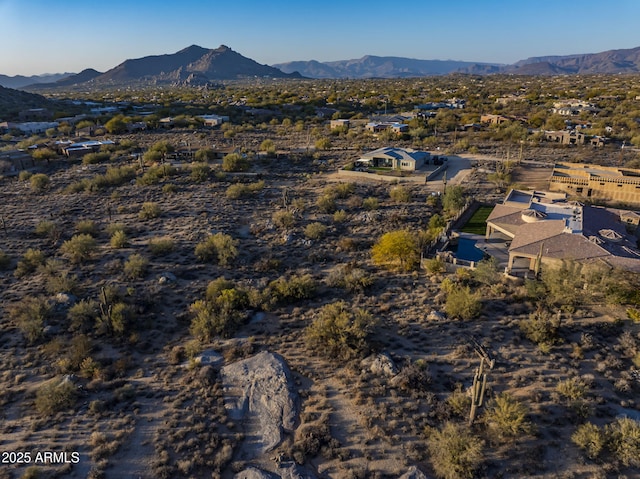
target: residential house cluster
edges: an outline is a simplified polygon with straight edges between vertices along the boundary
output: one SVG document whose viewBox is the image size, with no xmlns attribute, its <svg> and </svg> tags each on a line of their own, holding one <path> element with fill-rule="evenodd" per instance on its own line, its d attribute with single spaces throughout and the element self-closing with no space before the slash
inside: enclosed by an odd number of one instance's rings
<svg viewBox="0 0 640 479">
<path fill-rule="evenodd" d="M 355 168 L 386 168 L 407 171 L 413 171 L 422 167 L 430 159 L 430 153 L 423 151 L 390 147 L 384 147 L 361 155 L 359 159 L 355 161 Z"/>
<path fill-rule="evenodd" d="M 640 272 L 640 251 L 638 247 L 638 240 L 629 227 L 640 218 L 635 212 L 585 205 L 575 201 L 569 201 L 566 194 L 560 193 L 533 191 L 511 190 L 501 204 L 497 204 L 487 219 L 486 239 L 500 238 L 509 241 L 507 270 L 521 269 L 538 271 L 542 264 L 556 265 L 567 260 L 573 260 L 588 264 L 600 264 Z"/>
</svg>

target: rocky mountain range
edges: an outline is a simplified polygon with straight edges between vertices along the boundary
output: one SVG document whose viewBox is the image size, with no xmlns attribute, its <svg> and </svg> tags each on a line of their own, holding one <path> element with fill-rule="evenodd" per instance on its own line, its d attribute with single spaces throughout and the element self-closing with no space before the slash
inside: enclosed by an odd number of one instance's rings
<svg viewBox="0 0 640 479">
<path fill-rule="evenodd" d="M 172 54 L 148 56 L 137 59 L 130 59 L 103 73 L 88 69 L 79 74 L 67 77 L 54 83 L 32 85 L 24 89 L 33 90 L 78 85 L 106 86 L 132 84 L 161 84 L 198 86 L 221 80 L 234 80 L 246 78 L 299 78 L 300 74 L 288 74 L 268 65 L 263 65 L 243 56 L 224 45 L 216 49 L 208 49 L 193 45 Z"/>
<path fill-rule="evenodd" d="M 34 91 L 78 85 L 100 87 L 126 84 L 196 86 L 207 85 L 217 81 L 253 78 L 403 78 L 450 74 L 450 73 L 491 74 L 501 73 L 530 75 L 640 73 L 640 48 L 613 50 L 592 54 L 532 57 L 509 65 L 443 60 L 423 60 L 398 57 L 383 57 L 368 55 L 358 59 L 328 62 L 308 61 L 295 61 L 271 66 L 260 64 L 223 45 L 215 49 L 209 49 L 193 45 L 173 54 L 157 55 L 127 60 L 104 73 L 91 69 L 87 69 L 77 74 L 62 74 L 31 77 L 10 77 L 0 74 L 0 86 Z"/>
</svg>

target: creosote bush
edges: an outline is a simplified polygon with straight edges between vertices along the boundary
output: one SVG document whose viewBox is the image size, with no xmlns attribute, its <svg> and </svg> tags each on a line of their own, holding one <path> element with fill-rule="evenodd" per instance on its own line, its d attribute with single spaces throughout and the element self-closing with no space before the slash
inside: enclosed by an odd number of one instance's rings
<svg viewBox="0 0 640 479">
<path fill-rule="evenodd" d="M 118 249 L 126 247 L 128 244 L 128 238 L 126 234 L 123 230 L 118 230 L 113 233 L 110 239 L 110 244 L 112 248 Z"/>
<path fill-rule="evenodd" d="M 50 182 L 49 178 L 46 174 L 40 173 L 32 175 L 29 179 L 31 189 L 37 192 L 41 192 L 45 190 L 49 186 Z"/>
<path fill-rule="evenodd" d="M 305 335 L 307 342 L 311 348 L 321 352 L 331 359 L 348 359 L 362 355 L 369 349 L 369 338 L 377 324 L 373 317 L 367 312 L 360 308 L 354 308 L 343 301 L 339 301 L 324 306 L 319 310 L 316 319 L 306 328 Z"/>
<path fill-rule="evenodd" d="M 29 344 L 32 344 L 39 340 L 43 335 L 45 321 L 50 315 L 51 309 L 48 303 L 44 298 L 38 297 L 25 296 L 18 302 L 9 307 L 9 316 L 15 323 Z"/>
<path fill-rule="evenodd" d="M 37 268 L 45 263 L 45 255 L 41 250 L 29 248 L 18 262 L 14 275 L 19 278 L 35 272 Z"/>
<path fill-rule="evenodd" d="M 151 219 L 156 218 L 161 215 L 162 211 L 160 207 L 157 203 L 149 202 L 144 202 L 139 213 L 139 219 Z"/>
<path fill-rule="evenodd" d="M 288 229 L 294 226 L 295 222 L 295 218 L 292 212 L 285 210 L 281 210 L 274 212 L 272 216 L 272 220 L 275 226 L 282 229 Z"/>
<path fill-rule="evenodd" d="M 479 315 L 482 307 L 481 299 L 478 293 L 472 293 L 469 287 L 459 287 L 454 289 L 448 293 L 444 309 L 448 316 L 452 318 L 467 320 L 473 319 Z"/>
<path fill-rule="evenodd" d="M 173 239 L 166 237 L 162 237 L 160 238 L 153 238 L 149 240 L 148 245 L 150 251 L 152 255 L 157 257 L 166 255 L 170 253 L 174 250 L 175 246 Z"/>
<path fill-rule="evenodd" d="M 62 377 L 58 377 L 46 382 L 37 389 L 35 404 L 38 412 L 45 415 L 51 415 L 57 412 L 69 409 L 74 405 L 77 394 L 77 388 L 69 379 Z"/>
<path fill-rule="evenodd" d="M 145 275 L 148 267 L 149 262 L 146 258 L 139 254 L 133 253 L 127 260 L 124 264 L 123 268 L 123 272 L 126 278 L 131 279 L 139 279 Z"/>
<path fill-rule="evenodd" d="M 412 196 L 411 191 L 402 185 L 391 187 L 390 192 L 390 197 L 394 202 L 399 203 L 406 203 L 411 202 Z"/>
<path fill-rule="evenodd" d="M 433 429 L 428 431 L 427 445 L 431 462 L 438 477 L 445 479 L 471 479 L 482 462 L 483 458 L 484 441 L 474 436 L 468 427 L 450 422 L 447 422 L 441 430 Z"/>
<path fill-rule="evenodd" d="M 326 232 L 327 228 L 326 226 L 319 222 L 314 222 L 307 225 L 304 230 L 304 233 L 307 238 L 315 240 L 322 238 Z"/>
<path fill-rule="evenodd" d="M 96 247 L 96 240 L 91 235 L 85 234 L 80 234 L 72 236 L 72 238 L 64 242 L 60 248 L 61 253 L 75 263 L 80 263 L 90 258 Z"/>
<path fill-rule="evenodd" d="M 76 233 L 81 234 L 87 234 L 94 237 L 98 235 L 98 227 L 95 221 L 91 220 L 81 220 L 76 223 L 75 228 Z"/>
<path fill-rule="evenodd" d="M 492 399 L 487 406 L 484 416 L 484 420 L 490 430 L 495 431 L 501 437 L 514 437 L 531 432 L 532 426 L 530 422 L 527 418 L 528 411 L 525 405 L 506 392 Z"/>
<path fill-rule="evenodd" d="M 195 250 L 195 254 L 198 260 L 202 262 L 210 262 L 214 261 L 221 265 L 226 266 L 230 264 L 238 255 L 237 244 L 238 242 L 228 235 L 220 232 L 209 236 L 203 241 L 197 244 Z"/>
</svg>

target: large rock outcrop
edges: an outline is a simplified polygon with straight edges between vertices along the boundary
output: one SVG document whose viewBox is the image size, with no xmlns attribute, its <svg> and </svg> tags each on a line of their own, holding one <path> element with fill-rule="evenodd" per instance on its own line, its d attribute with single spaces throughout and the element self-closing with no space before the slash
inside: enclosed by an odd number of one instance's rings
<svg viewBox="0 0 640 479">
<path fill-rule="evenodd" d="M 292 432 L 296 425 L 298 414 L 297 399 L 290 371 L 284 359 L 278 354 L 263 352 L 254 356 L 223 367 L 221 371 L 225 394 L 225 404 L 230 418 L 242 422 L 246 438 L 242 448 L 243 459 L 249 459 L 272 450 L 282 442 L 284 432 Z"/>
</svg>

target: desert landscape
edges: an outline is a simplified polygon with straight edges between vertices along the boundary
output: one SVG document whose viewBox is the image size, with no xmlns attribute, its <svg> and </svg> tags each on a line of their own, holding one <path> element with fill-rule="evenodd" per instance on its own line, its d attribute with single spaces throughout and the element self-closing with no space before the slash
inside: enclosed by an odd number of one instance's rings
<svg viewBox="0 0 640 479">
<path fill-rule="evenodd" d="M 34 85 L 43 96 L 0 88 L 0 113 L 5 119 L 0 150 L 0 478 L 404 478 L 633 478 L 640 467 L 640 275 L 605 263 L 568 260 L 506 274 L 504 260 L 487 255 L 471 264 L 445 262 L 451 251 L 438 251 L 469 229 L 488 252 L 497 249 L 483 238 L 488 214 L 511 190 L 547 191 L 556 162 L 616 167 L 635 174 L 640 163 L 639 81 L 635 75 L 538 76 L 455 74 L 431 78 L 310 80 L 294 76 L 207 79 L 204 75 L 167 68 L 122 80 L 131 67 L 158 63 L 156 58 L 135 60 L 84 81 Z M 386 148 L 425 153 L 426 164 L 399 163 L 397 167 L 362 158 L 369 152 Z M 169 57 L 199 55 L 214 64 L 216 55 L 247 65 L 251 63 L 225 46 L 212 51 L 192 46 Z M 635 204 L 616 204 L 570 196 L 595 207 L 616 206 L 637 215 Z M 57 121 L 43 127 L 19 119 L 48 115 Z M 557 103 L 571 103 L 566 118 Z"/>
</svg>

